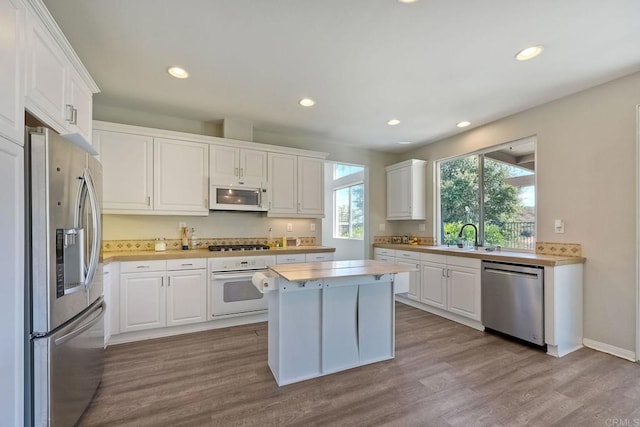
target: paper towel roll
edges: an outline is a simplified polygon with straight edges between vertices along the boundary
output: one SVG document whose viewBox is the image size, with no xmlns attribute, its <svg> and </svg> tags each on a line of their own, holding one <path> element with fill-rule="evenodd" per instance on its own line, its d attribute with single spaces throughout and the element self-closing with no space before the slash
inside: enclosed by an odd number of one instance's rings
<svg viewBox="0 0 640 427">
<path fill-rule="evenodd" d="M 252 277 L 252 283 L 259 291 L 263 293 L 272 290 L 276 289 L 275 283 L 276 277 L 270 272 L 256 272 Z"/>
</svg>

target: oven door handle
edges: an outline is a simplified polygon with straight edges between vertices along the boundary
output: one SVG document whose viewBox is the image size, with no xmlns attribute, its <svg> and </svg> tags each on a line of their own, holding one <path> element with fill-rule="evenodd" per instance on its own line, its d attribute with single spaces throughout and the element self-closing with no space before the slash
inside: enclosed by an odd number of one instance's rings
<svg viewBox="0 0 640 427">
<path fill-rule="evenodd" d="M 215 280 L 233 279 L 250 278 L 257 272 L 262 271 L 267 271 L 265 270 L 251 270 L 251 271 L 243 273 L 237 273 L 231 274 L 215 272 L 212 272 L 212 278 Z"/>
</svg>

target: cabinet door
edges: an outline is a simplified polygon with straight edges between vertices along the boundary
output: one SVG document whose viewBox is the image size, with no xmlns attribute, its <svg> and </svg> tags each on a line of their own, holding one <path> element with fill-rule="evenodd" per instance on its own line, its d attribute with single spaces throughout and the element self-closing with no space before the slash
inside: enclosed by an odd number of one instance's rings
<svg viewBox="0 0 640 427">
<path fill-rule="evenodd" d="M 447 310 L 447 285 L 446 274 L 447 270 L 446 265 L 442 264 L 427 262 L 422 262 L 422 283 L 420 300 L 424 303 L 433 306 Z"/>
<path fill-rule="evenodd" d="M 153 178 L 153 138 L 147 136 L 105 131 L 94 131 L 94 145 L 99 153 L 99 159 L 103 167 L 103 205 L 104 213 L 127 213 L 127 211 L 151 211 L 153 206 L 152 194 Z"/>
<path fill-rule="evenodd" d="M 297 194 L 296 190 L 297 172 L 297 157 L 293 155 L 274 153 L 268 153 L 268 171 L 270 190 L 270 205 L 269 214 L 289 214 L 293 215 L 297 214 Z"/>
<path fill-rule="evenodd" d="M 164 285 L 165 279 L 164 273 L 152 272 L 147 273 L 126 273 L 121 275 L 120 292 L 120 331 L 121 333 L 157 328 L 166 326 L 166 294 Z"/>
<path fill-rule="evenodd" d="M 111 265 L 105 265 L 103 269 L 103 294 L 105 303 L 107 308 L 105 312 L 104 319 L 104 347 L 106 348 L 109 340 L 111 336 L 111 326 L 112 306 L 113 304 L 111 296 L 112 295 L 111 288 Z"/>
<path fill-rule="evenodd" d="M 2 327 L 0 327 L 0 340 L 2 344 L 0 370 L 3 385 L 0 399 L 1 425 L 23 426 L 22 404 L 23 406 L 24 362 L 23 348 L 25 340 L 24 313 L 24 288 L 25 284 L 24 267 L 24 167 L 23 148 L 7 139 L 0 137 L 0 180 L 2 187 L 0 194 L 0 231 L 4 243 L 0 248 L 0 263 L 2 295 L 0 302 L 0 311 L 2 318 Z"/>
<path fill-rule="evenodd" d="M 22 145 L 24 138 L 24 111 L 23 88 L 23 77 L 24 73 L 23 60 L 24 10 L 19 0 L 1 0 L 0 5 L 0 27 L 2 31 L 0 38 L 2 47 L 0 51 L 0 67 L 2 74 L 0 81 L 0 134 Z"/>
<path fill-rule="evenodd" d="M 71 117 L 71 110 L 66 107 L 67 81 L 67 60 L 62 50 L 47 31 L 36 18 L 29 13 L 27 17 L 27 41 L 28 45 L 26 95 L 26 108 L 31 111 L 34 115 L 60 133 L 65 133 L 66 127 Z"/>
<path fill-rule="evenodd" d="M 480 321 L 481 313 L 481 270 L 462 267 L 450 267 L 448 271 L 449 280 L 448 287 L 448 303 L 449 311 L 476 320 Z"/>
<path fill-rule="evenodd" d="M 267 152 L 254 150 L 240 150 L 240 172 L 239 170 L 240 181 L 249 186 L 262 187 L 263 184 L 267 182 Z"/>
<path fill-rule="evenodd" d="M 190 270 L 169 272 L 168 276 L 167 293 L 167 326 L 172 326 L 202 322 L 206 321 L 207 299 L 207 276 L 205 268 L 198 270 Z"/>
<path fill-rule="evenodd" d="M 239 176 L 239 149 L 231 147 L 211 145 L 209 148 L 209 159 L 211 182 L 212 184 L 227 185 L 237 184 Z"/>
<path fill-rule="evenodd" d="M 298 178 L 297 188 L 298 196 L 298 213 L 302 215 L 324 216 L 324 161 L 321 159 L 298 156 L 298 170 L 297 174 Z"/>
<path fill-rule="evenodd" d="M 76 71 L 70 68 L 68 83 L 69 87 L 67 100 L 67 104 L 72 106 L 73 110 L 72 119 L 68 128 L 71 133 L 78 133 L 82 135 L 88 143 L 92 141 L 92 92 Z"/>
<path fill-rule="evenodd" d="M 184 213 L 208 215 L 208 144 L 165 139 L 155 137 L 154 142 L 154 210 L 173 211 L 177 213 Z"/>
<path fill-rule="evenodd" d="M 411 171 L 410 167 L 401 168 L 387 171 L 387 219 L 406 219 L 411 217 Z"/>
</svg>

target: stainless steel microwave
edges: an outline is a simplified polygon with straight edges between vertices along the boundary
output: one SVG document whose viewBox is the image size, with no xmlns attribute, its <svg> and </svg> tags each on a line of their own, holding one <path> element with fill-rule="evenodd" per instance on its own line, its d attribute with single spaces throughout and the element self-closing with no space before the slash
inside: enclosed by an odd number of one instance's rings
<svg viewBox="0 0 640 427">
<path fill-rule="evenodd" d="M 247 211 L 268 211 L 268 201 L 266 184 L 259 187 L 249 187 L 226 185 L 218 185 L 212 184 L 210 188 L 210 210 L 224 210 Z"/>
</svg>

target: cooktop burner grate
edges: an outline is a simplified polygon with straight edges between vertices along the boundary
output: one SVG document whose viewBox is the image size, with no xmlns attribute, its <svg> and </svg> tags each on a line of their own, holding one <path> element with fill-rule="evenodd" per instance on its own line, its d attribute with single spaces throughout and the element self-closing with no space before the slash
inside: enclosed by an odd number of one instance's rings
<svg viewBox="0 0 640 427">
<path fill-rule="evenodd" d="M 269 246 L 264 245 L 260 244 L 253 244 L 249 245 L 214 245 L 207 247 L 211 251 L 218 251 L 222 252 L 231 251 L 255 251 L 268 250 Z"/>
</svg>

